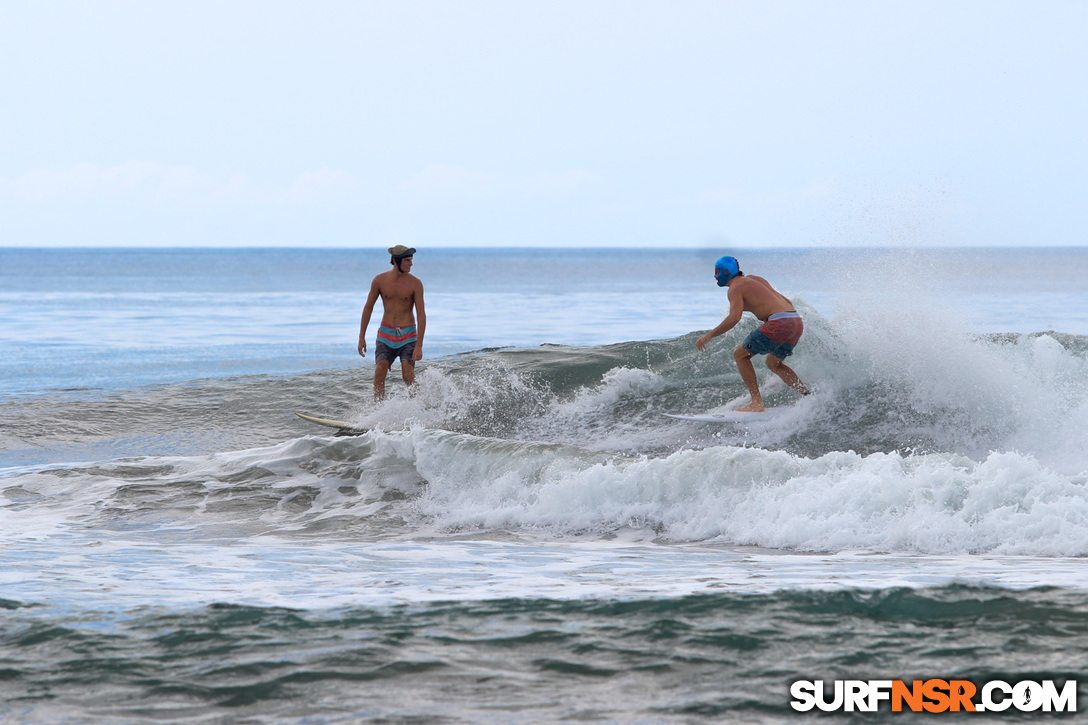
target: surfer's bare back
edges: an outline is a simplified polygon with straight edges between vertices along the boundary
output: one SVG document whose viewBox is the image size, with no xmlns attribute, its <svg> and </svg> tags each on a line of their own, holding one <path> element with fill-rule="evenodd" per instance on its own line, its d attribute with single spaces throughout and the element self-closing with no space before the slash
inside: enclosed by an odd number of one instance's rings
<svg viewBox="0 0 1088 725">
<path fill-rule="evenodd" d="M 377 334 L 375 353 L 374 395 L 376 400 L 384 398 L 386 377 L 392 361 L 400 359 L 403 380 L 409 385 L 414 384 L 414 366 L 422 357 L 422 347 L 426 324 L 423 288 L 421 281 L 410 273 L 416 249 L 399 245 L 389 248 L 393 269 L 375 276 L 361 318 L 358 346 L 359 355 L 366 356 L 366 332 L 377 298 L 382 297 L 383 315 Z"/>
<path fill-rule="evenodd" d="M 737 410 L 748 412 L 763 411 L 764 407 L 751 357 L 765 353 L 768 368 L 775 373 L 789 386 L 804 395 L 810 392 L 794 372 L 782 360 L 791 355 L 803 332 L 802 320 L 789 299 L 779 293 L 764 278 L 744 274 L 739 268 L 739 264 L 734 257 L 724 256 L 715 263 L 715 276 L 718 285 L 728 287 L 729 313 L 719 325 L 698 339 L 696 345 L 699 350 L 705 350 L 710 340 L 727 332 L 737 325 L 745 311 L 751 312 L 764 323 L 749 335 L 734 351 L 733 355 L 741 376 L 751 396 L 751 401 Z"/>
</svg>

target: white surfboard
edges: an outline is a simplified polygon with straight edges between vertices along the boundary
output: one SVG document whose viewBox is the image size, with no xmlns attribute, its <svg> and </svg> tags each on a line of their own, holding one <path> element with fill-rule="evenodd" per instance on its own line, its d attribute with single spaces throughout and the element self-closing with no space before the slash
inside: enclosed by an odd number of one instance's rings
<svg viewBox="0 0 1088 725">
<path fill-rule="evenodd" d="M 367 431 L 358 427 L 351 423 L 345 421 L 314 416 L 301 413 L 295 411 L 295 415 L 304 420 L 323 426 L 337 429 L 344 432 L 362 433 Z"/>
<path fill-rule="evenodd" d="M 709 414 L 693 415 L 671 414 L 667 413 L 663 415 L 674 419 L 716 424 L 752 422 L 773 419 L 785 412 L 785 408 L 771 408 L 760 412 L 728 411 L 714 415 Z"/>
</svg>

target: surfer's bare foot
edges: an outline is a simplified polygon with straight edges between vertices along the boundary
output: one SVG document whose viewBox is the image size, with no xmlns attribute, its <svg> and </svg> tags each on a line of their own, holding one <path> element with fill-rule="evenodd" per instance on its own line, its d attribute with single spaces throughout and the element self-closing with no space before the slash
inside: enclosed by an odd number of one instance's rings
<svg viewBox="0 0 1088 725">
<path fill-rule="evenodd" d="M 739 412 L 764 412 L 764 405 L 760 402 L 753 401 L 736 409 Z"/>
</svg>

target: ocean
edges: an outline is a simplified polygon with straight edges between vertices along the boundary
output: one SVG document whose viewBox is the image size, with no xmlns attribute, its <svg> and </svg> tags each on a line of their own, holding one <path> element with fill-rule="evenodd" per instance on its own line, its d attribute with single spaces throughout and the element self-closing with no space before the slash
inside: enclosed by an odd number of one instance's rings
<svg viewBox="0 0 1088 725">
<path fill-rule="evenodd" d="M 795 710 L 792 683 L 845 680 L 1075 682 L 1083 713 L 1088 650 L 1088 249 L 419 249 L 413 271 L 424 283 L 429 327 L 413 391 L 392 370 L 386 401 L 371 398 L 372 361 L 355 353 L 359 317 L 372 276 L 389 268 L 384 249 L 0 249 L 0 721 L 7 723 L 657 723 L 930 722 L 933 713 Z M 785 409 L 775 418 L 721 426 L 679 421 L 662 414 L 722 411 L 746 398 L 730 352 L 756 324 L 751 316 L 700 353 L 694 341 L 724 317 L 726 293 L 713 282 L 713 260 L 727 252 L 792 298 L 806 324 L 791 365 L 814 393 L 801 399 L 758 363 L 766 404 Z M 1001 712 L 948 714 L 943 719 L 1006 722 L 1076 719 L 1018 703 Z M 365 433 L 349 436 L 300 420 L 295 411 L 346 420 Z"/>
</svg>

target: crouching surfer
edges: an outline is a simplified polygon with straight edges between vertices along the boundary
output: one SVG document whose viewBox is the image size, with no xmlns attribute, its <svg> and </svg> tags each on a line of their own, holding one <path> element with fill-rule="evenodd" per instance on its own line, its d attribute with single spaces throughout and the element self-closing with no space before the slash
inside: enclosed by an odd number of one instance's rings
<svg viewBox="0 0 1088 725">
<path fill-rule="evenodd" d="M 742 273 L 735 257 L 724 256 L 715 263 L 715 276 L 718 286 L 728 287 L 729 312 L 726 318 L 716 327 L 698 339 L 696 345 L 699 350 L 705 350 L 710 340 L 727 332 L 737 325 L 745 311 L 751 312 L 764 323 L 749 335 L 734 351 L 733 355 L 741 376 L 751 396 L 751 401 L 737 410 L 747 412 L 763 411 L 764 407 L 751 357 L 765 353 L 768 368 L 775 373 L 789 386 L 803 395 L 810 392 L 792 369 L 782 361 L 791 355 L 803 332 L 802 320 L 790 300 L 778 292 L 763 278 Z"/>
</svg>

